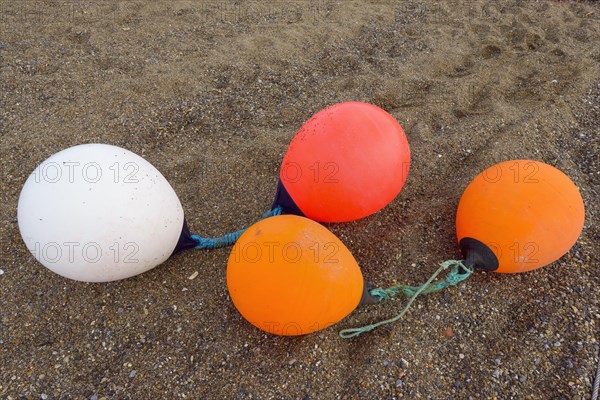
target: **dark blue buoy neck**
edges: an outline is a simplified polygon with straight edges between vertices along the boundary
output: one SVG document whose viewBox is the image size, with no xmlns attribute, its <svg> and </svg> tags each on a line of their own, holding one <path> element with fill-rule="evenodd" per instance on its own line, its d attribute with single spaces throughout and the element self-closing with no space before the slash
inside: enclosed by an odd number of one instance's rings
<svg viewBox="0 0 600 400">
<path fill-rule="evenodd" d="M 195 248 L 198 243 L 198 241 L 192 238 L 187 222 L 184 217 L 183 227 L 180 235 L 179 239 L 176 246 L 171 255 L 171 257 L 176 254 L 182 251 L 189 249 Z"/>
<path fill-rule="evenodd" d="M 289 214 L 301 216 L 305 216 L 304 214 L 296 204 L 288 192 L 283 183 L 280 178 L 278 182 L 277 190 L 273 204 L 271 210 L 281 206 L 281 214 Z"/>
</svg>

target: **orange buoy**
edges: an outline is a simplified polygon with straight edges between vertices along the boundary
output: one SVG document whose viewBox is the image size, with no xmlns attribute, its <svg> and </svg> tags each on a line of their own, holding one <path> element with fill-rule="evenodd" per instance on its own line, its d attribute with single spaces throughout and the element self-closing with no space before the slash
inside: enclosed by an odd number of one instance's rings
<svg viewBox="0 0 600 400">
<path fill-rule="evenodd" d="M 341 320 L 357 307 L 363 292 L 363 278 L 359 266 L 350 252 L 336 236 L 318 223 L 303 217 L 291 215 L 282 215 L 268 218 L 253 224 L 237 241 L 229 257 L 227 269 L 227 284 L 233 303 L 245 319 L 260 329 L 278 335 L 303 335 L 325 328 Z"/>
<path fill-rule="evenodd" d="M 442 263 L 425 284 L 417 286 L 395 285 L 386 289 L 380 288 L 365 291 L 361 304 L 372 304 L 401 295 L 411 298 L 401 312 L 394 317 L 360 327 L 343 329 L 340 333 L 341 338 L 352 338 L 401 319 L 419 295 L 438 291 L 453 286 L 465 280 L 477 269 L 506 273 L 515 273 L 529 271 L 548 265 L 566 254 L 577 240 L 583 228 L 585 211 L 582 198 L 577 187 L 563 172 L 545 163 L 529 160 L 511 160 L 494 165 L 481 173 L 468 185 L 459 202 L 456 219 L 456 232 L 464 260 L 448 260 Z M 444 279 L 436 280 L 441 271 L 451 269 Z"/>
<path fill-rule="evenodd" d="M 524 272 L 545 266 L 561 257 L 574 245 L 582 230 L 584 222 L 584 204 L 577 187 L 563 172 L 542 162 L 527 160 L 512 160 L 500 163 L 485 170 L 474 179 L 465 190 L 459 203 L 456 219 L 456 231 L 460 246 L 466 259 L 465 263 L 484 269 L 502 273 Z"/>
<path fill-rule="evenodd" d="M 410 153 L 407 138 L 401 126 L 389 113 L 374 105 L 360 102 L 346 102 L 333 105 L 318 112 L 303 125 L 292 140 L 282 162 L 279 185 L 273 208 L 281 205 L 284 214 L 303 215 L 313 220 L 325 222 L 343 222 L 363 218 L 383 208 L 397 196 L 406 180 L 410 164 Z"/>
</svg>

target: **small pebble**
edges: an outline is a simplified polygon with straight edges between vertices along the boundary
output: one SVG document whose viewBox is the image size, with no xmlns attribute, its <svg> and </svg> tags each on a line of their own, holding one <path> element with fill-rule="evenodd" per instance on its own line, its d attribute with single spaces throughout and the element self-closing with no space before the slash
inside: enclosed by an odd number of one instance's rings
<svg viewBox="0 0 600 400">
<path fill-rule="evenodd" d="M 501 364 L 501 360 L 500 358 L 496 358 L 494 361 L 494 363 L 497 367 L 498 366 Z"/>
<path fill-rule="evenodd" d="M 135 378 L 137 376 L 137 372 L 138 371 L 134 370 L 129 374 L 129 378 Z"/>
<path fill-rule="evenodd" d="M 198 271 L 196 271 L 187 278 L 190 280 L 191 280 L 195 279 L 198 275 L 199 274 Z"/>
<path fill-rule="evenodd" d="M 4 274 L 4 270 L 0 269 L 0 275 L 3 275 Z"/>
<path fill-rule="evenodd" d="M 494 372 L 493 370 L 492 376 L 495 378 L 499 378 L 500 374 L 501 373 L 497 370 L 495 370 Z"/>
<path fill-rule="evenodd" d="M 396 387 L 398 387 L 402 386 L 403 382 L 401 379 L 398 379 L 396 382 Z"/>
<path fill-rule="evenodd" d="M 90 400 L 98 400 L 98 395 L 94 394 L 90 397 Z"/>
<path fill-rule="evenodd" d="M 288 365 L 293 366 L 296 362 L 297 361 L 295 358 L 291 360 L 288 362 Z"/>
<path fill-rule="evenodd" d="M 44 400 L 48 399 L 48 395 L 44 393 L 42 393 L 40 397 L 41 397 L 42 400 Z"/>
<path fill-rule="evenodd" d="M 461 360 L 465 358 L 465 355 L 461 353 L 460 355 L 459 353 L 459 359 L 461 359 Z"/>
</svg>

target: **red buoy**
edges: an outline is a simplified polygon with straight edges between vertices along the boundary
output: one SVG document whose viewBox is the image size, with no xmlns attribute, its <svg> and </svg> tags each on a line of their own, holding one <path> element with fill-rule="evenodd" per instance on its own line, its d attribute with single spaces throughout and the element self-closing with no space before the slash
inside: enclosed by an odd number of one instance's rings
<svg viewBox="0 0 600 400">
<path fill-rule="evenodd" d="M 280 185 L 274 206 L 283 206 L 283 212 L 300 214 L 317 221 L 326 222 L 341 222 L 359 219 L 374 213 L 387 205 L 398 195 L 406 180 L 410 164 L 410 153 L 407 138 L 401 126 L 389 113 L 374 105 L 360 102 L 346 102 L 333 105 L 318 112 L 303 125 L 292 140 L 284 157 L 280 172 Z"/>
</svg>

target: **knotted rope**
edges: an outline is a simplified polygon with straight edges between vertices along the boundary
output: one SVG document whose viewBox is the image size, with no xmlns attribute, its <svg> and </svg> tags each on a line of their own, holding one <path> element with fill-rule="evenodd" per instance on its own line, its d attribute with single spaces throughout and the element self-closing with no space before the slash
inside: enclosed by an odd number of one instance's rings
<svg viewBox="0 0 600 400">
<path fill-rule="evenodd" d="M 454 286 L 468 278 L 473 272 L 472 268 L 464 265 L 462 261 L 456 260 L 448 260 L 441 264 L 437 271 L 429 278 L 427 282 L 420 286 L 397 285 L 386 289 L 380 288 L 375 288 L 370 291 L 371 295 L 378 297 L 379 301 L 388 300 L 401 294 L 411 298 L 403 309 L 399 314 L 392 318 L 361 327 L 344 329 L 339 333 L 341 338 L 345 339 L 355 337 L 363 333 L 371 331 L 380 326 L 396 322 L 404 316 L 414 301 L 419 295 L 439 291 L 449 287 Z M 442 280 L 434 283 L 435 278 L 443 271 L 451 267 L 453 267 L 449 274 Z"/>
</svg>

